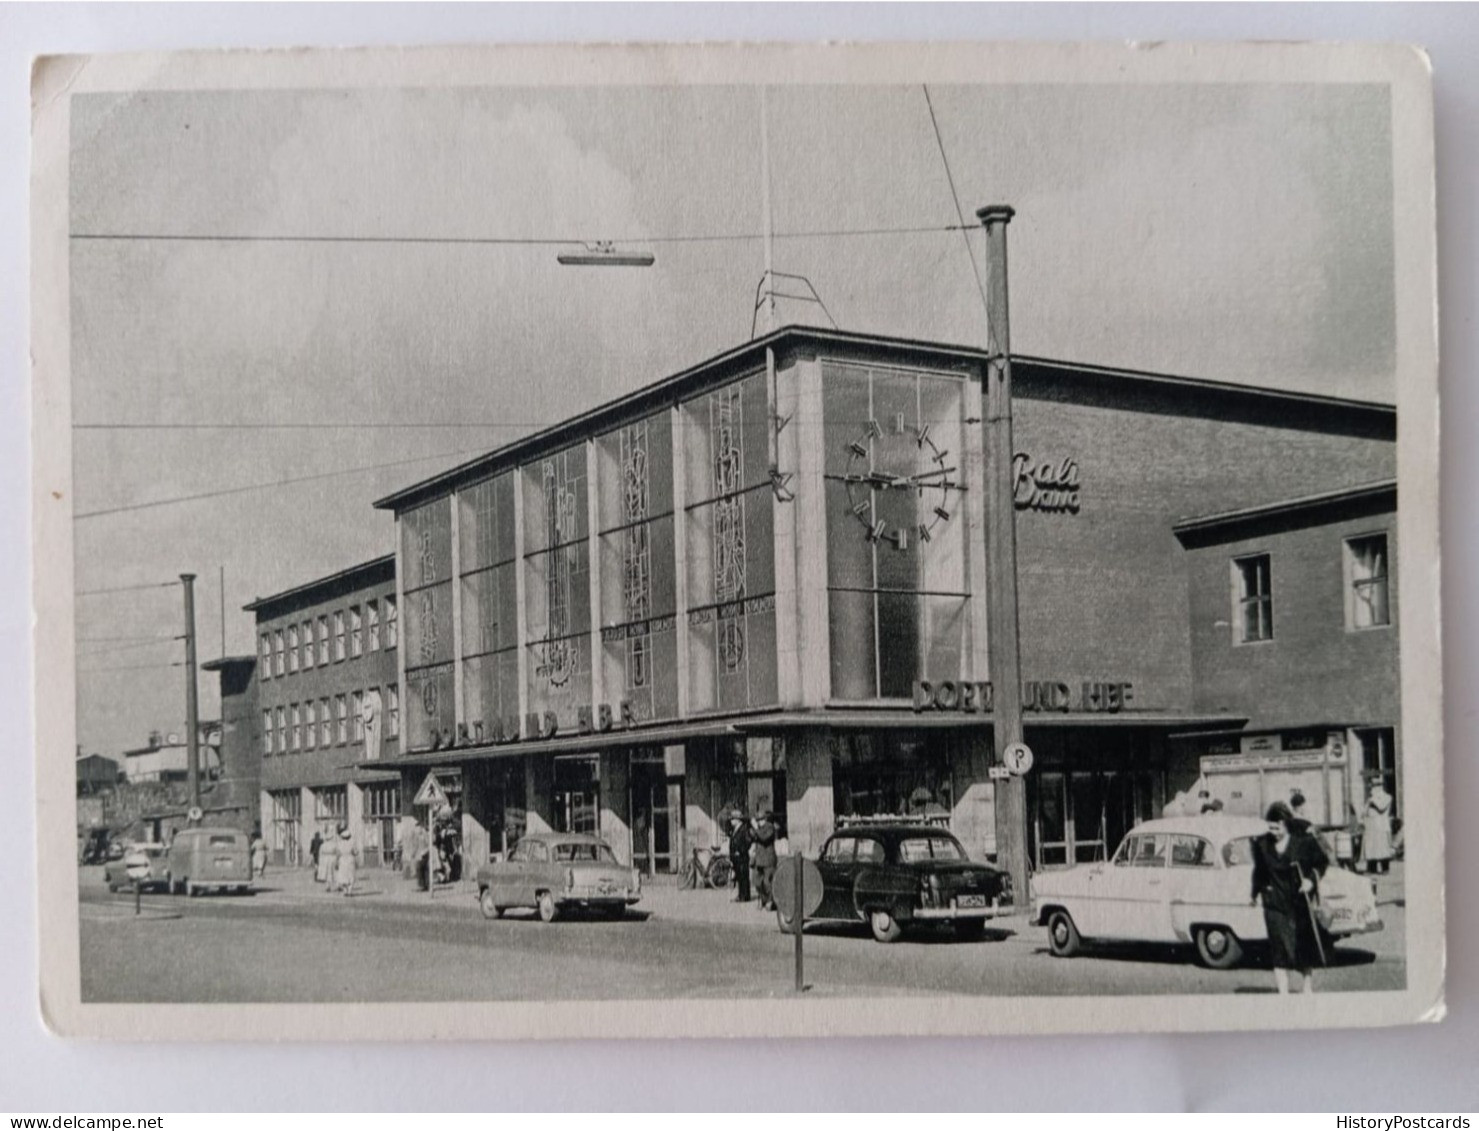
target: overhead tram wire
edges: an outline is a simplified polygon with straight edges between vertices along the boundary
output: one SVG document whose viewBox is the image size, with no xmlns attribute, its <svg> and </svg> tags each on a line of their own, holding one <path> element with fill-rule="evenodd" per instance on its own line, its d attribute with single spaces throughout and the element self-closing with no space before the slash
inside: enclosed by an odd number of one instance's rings
<svg viewBox="0 0 1479 1131">
<path fill-rule="evenodd" d="M 88 590 L 74 590 L 74 597 L 91 596 L 125 592 L 133 592 L 157 589 L 177 588 L 179 584 L 178 580 L 169 582 L 149 583 L 111 587 Z"/>
<path fill-rule="evenodd" d="M 484 449 L 461 449 L 456 451 L 430 454 L 412 458 L 360 466 L 295 477 L 137 503 L 73 514 L 74 521 L 226 496 L 377 470 L 436 460 L 479 454 Z"/>
<path fill-rule="evenodd" d="M 959 221 L 957 230 L 961 231 L 977 287 L 984 309 L 989 315 L 989 305 L 984 283 L 970 240 L 971 226 L 967 225 L 946 152 L 927 84 L 921 84 L 935 137 L 950 190 Z"/>
<path fill-rule="evenodd" d="M 519 246 L 536 247 L 581 247 L 598 243 L 667 245 L 759 241 L 766 237 L 763 232 L 702 233 L 661 236 L 640 235 L 618 238 L 581 239 L 561 237 L 391 236 L 356 236 L 265 234 L 99 233 L 71 233 L 69 239 L 90 242 L 128 242 L 338 244 Z M 960 225 L 912 225 L 782 232 L 773 233 L 773 239 L 812 239 L 934 234 L 974 230 L 962 220 Z"/>
<path fill-rule="evenodd" d="M 178 662 L 123 665 L 98 667 L 80 667 L 76 669 L 78 675 L 100 673 L 157 670 L 168 668 L 179 668 L 184 666 L 183 660 Z"/>
</svg>

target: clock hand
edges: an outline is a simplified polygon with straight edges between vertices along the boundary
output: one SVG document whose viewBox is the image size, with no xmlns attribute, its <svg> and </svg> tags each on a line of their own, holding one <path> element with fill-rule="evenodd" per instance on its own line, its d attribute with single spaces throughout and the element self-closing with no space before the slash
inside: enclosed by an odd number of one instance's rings
<svg viewBox="0 0 1479 1131">
<path fill-rule="evenodd" d="M 913 486 L 919 484 L 926 480 L 942 476 L 948 476 L 956 471 L 956 467 L 948 467 L 929 470 L 909 477 L 902 481 Z"/>
</svg>

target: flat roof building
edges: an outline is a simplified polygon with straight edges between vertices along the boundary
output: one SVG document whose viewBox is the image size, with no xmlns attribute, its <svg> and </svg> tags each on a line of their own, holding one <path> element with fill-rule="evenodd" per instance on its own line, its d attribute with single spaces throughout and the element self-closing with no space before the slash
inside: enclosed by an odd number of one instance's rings
<svg viewBox="0 0 1479 1131">
<path fill-rule="evenodd" d="M 977 349 L 794 326 L 769 335 L 379 500 L 397 521 L 393 590 L 405 629 L 390 680 L 403 689 L 400 746 L 360 766 L 397 770 L 407 800 L 432 775 L 460 809 L 469 862 L 476 864 L 529 829 L 600 831 L 622 857 L 653 871 L 676 870 L 693 848 L 718 843 L 725 811 L 775 809 L 794 849 L 814 853 L 840 816 L 910 813 L 947 821 L 974 856 L 995 853 L 986 538 L 981 382 L 989 357 Z M 1037 757 L 1028 778 L 1029 850 L 1038 868 L 1095 858 L 1201 778 L 1233 734 L 1289 731 L 1291 764 L 1309 762 L 1309 737 L 1345 777 L 1327 806 L 1357 802 L 1365 772 L 1399 752 L 1395 624 L 1395 410 L 1387 405 L 1014 356 L 1014 476 L 1026 737 Z M 283 664 L 277 633 L 317 617 L 295 612 L 263 633 L 262 663 Z"/>
</svg>

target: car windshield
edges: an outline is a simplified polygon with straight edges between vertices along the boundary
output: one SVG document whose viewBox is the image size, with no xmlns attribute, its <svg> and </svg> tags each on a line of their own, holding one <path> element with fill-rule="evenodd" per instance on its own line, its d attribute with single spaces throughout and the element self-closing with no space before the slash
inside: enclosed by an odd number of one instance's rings
<svg viewBox="0 0 1479 1131">
<path fill-rule="evenodd" d="M 1241 837 L 1228 842 L 1222 849 L 1222 855 L 1224 862 L 1228 867 L 1249 864 L 1253 861 L 1253 837 Z"/>
<path fill-rule="evenodd" d="M 965 859 L 964 851 L 958 843 L 952 838 L 941 836 L 907 838 L 901 841 L 899 847 L 900 859 L 906 863 L 918 862 L 932 859 L 937 860 L 960 861 Z"/>
<path fill-rule="evenodd" d="M 237 845 L 237 838 L 233 835 L 212 835 L 209 840 L 210 845 L 214 847 L 228 847 Z"/>
<path fill-rule="evenodd" d="M 557 862 L 592 862 L 597 861 L 615 863 L 615 856 L 606 844 L 580 843 L 565 843 L 554 846 L 554 857 Z"/>
</svg>

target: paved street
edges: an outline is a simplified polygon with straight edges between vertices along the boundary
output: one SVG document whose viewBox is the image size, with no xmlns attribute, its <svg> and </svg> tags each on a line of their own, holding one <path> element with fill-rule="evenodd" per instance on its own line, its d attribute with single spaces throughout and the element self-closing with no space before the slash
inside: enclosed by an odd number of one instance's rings
<svg viewBox="0 0 1479 1131">
<path fill-rule="evenodd" d="M 144 915 L 134 918 L 132 896 L 108 894 L 97 868 L 82 872 L 81 935 L 82 987 L 84 1001 L 328 1001 L 572 999 L 785 995 L 791 992 L 793 943 L 758 906 L 730 904 L 722 892 L 689 892 L 661 886 L 646 889 L 640 911 L 619 922 L 569 918 L 547 925 L 519 912 L 499 921 L 483 920 L 468 889 L 414 894 L 400 877 L 371 872 L 354 899 L 328 895 L 303 873 L 268 875 L 254 896 L 144 896 Z M 1205 971 L 1183 954 L 1154 948 L 1127 948 L 1064 961 L 1047 954 L 1045 932 L 1020 916 L 1002 921 L 984 942 L 958 942 L 949 932 L 921 933 L 889 946 L 875 944 L 863 928 L 812 926 L 806 936 L 807 980 L 819 995 L 943 994 L 1022 995 L 1269 992 L 1272 978 L 1265 968 Z M 1340 945 L 1336 966 L 1318 976 L 1321 990 L 1394 989 L 1404 985 L 1404 916 L 1395 879 L 1384 881 L 1381 907 L 1387 930 Z"/>
</svg>

